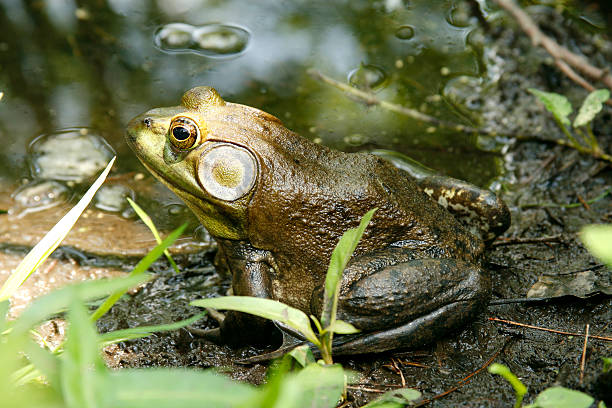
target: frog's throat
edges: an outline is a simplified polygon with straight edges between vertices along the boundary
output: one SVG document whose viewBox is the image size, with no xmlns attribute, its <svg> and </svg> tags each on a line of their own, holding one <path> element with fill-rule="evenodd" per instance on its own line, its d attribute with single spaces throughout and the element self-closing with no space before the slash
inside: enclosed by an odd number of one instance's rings
<svg viewBox="0 0 612 408">
<path fill-rule="evenodd" d="M 191 209 L 201 223 L 213 237 L 235 240 L 241 240 L 246 238 L 246 233 L 244 228 L 231 219 L 225 214 L 221 213 L 213 204 L 209 202 L 205 196 L 201 196 L 180 188 L 173 184 L 161 174 L 143 160 L 141 161 L 145 168 L 156 178 L 183 200 L 187 206 Z"/>
</svg>

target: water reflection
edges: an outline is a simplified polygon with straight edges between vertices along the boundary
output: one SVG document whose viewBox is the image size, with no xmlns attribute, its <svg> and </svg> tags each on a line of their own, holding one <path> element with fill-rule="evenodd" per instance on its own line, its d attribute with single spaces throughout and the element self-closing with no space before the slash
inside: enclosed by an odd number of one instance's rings
<svg viewBox="0 0 612 408">
<path fill-rule="evenodd" d="M 470 135 L 426 133 L 426 126 L 381 109 L 356 103 L 337 91 L 310 79 L 304 72 L 312 66 L 337 79 L 347 78 L 352 69 L 375 66 L 381 76 L 366 75 L 359 79 L 378 91 L 378 97 L 425 110 L 430 114 L 449 120 L 463 121 L 454 108 L 435 98 L 449 80 L 440 74 L 442 67 L 452 76 L 465 75 L 480 78 L 485 74 L 479 55 L 484 54 L 465 42 L 475 25 L 454 0 L 311 2 L 181 0 L 172 2 L 118 1 L 46 1 L 36 2 L 5 1 L 0 4 L 0 85 L 6 96 L 0 103 L 0 138 L 4 147 L 0 155 L 0 175 L 15 178 L 26 176 L 26 141 L 40 133 L 53 133 L 60 128 L 89 126 L 99 129 L 119 155 L 118 165 L 122 171 L 142 169 L 123 141 L 124 125 L 131 117 L 154 106 L 173 105 L 186 89 L 203 84 L 215 86 L 226 100 L 254 105 L 281 118 L 289 128 L 325 144 L 348 150 L 377 147 L 400 150 L 449 173 L 484 184 L 497 172 L 494 156 L 481 153 Z M 157 27 L 192 27 L 189 36 L 175 32 L 167 36 L 157 32 L 158 48 L 155 43 Z M 193 49 L 198 39 L 200 48 L 210 53 L 166 53 L 158 49 Z M 458 154 L 448 151 L 451 145 L 469 153 L 461 160 L 448 160 Z M 213 59 L 215 55 L 232 55 L 232 59 Z M 354 135 L 361 135 L 357 144 Z"/>
</svg>

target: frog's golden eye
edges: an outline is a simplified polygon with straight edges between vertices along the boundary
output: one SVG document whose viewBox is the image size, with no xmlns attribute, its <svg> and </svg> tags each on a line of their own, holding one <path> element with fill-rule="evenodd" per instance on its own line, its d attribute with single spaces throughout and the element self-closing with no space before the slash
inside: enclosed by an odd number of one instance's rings
<svg viewBox="0 0 612 408">
<path fill-rule="evenodd" d="M 202 187 L 212 196 L 218 199 L 226 201 L 233 201 L 242 197 L 250 191 L 254 185 L 257 177 L 257 164 L 252 154 L 244 148 L 231 144 L 223 143 L 219 143 L 204 152 L 201 156 L 198 164 L 197 173 L 198 179 Z"/>
<path fill-rule="evenodd" d="M 185 117 L 177 117 L 171 123 L 169 131 L 169 139 L 173 146 L 181 150 L 188 150 L 196 146 L 200 139 L 200 132 L 198 126 L 192 119 Z"/>
</svg>

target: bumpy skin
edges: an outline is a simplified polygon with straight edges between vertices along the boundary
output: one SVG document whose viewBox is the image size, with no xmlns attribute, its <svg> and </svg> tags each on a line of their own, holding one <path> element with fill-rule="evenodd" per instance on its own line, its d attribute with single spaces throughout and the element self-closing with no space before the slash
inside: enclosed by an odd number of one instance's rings
<svg viewBox="0 0 612 408">
<path fill-rule="evenodd" d="M 342 153 L 311 142 L 288 130 L 275 117 L 251 107 L 224 102 L 213 88 L 199 87 L 186 92 L 180 106 L 154 109 L 133 119 L 128 126 L 127 140 L 144 165 L 157 177 L 185 201 L 219 244 L 218 266 L 231 272 L 234 294 L 276 299 L 309 313 L 319 314 L 324 277 L 332 250 L 343 232 L 357 225 L 361 216 L 374 207 L 378 208 L 343 276 L 338 315 L 363 330 L 362 334 L 344 338 L 336 348 L 336 353 L 365 353 L 423 344 L 472 318 L 489 298 L 489 276 L 480 266 L 484 245 L 482 240 L 468 231 L 444 208 L 423 192 L 428 186 L 378 156 L 362 153 Z M 258 173 L 253 188 L 245 195 L 233 201 L 221 201 L 207 193 L 196 176 L 198 163 L 203 151 L 218 143 L 227 143 L 245 148 L 255 157 Z M 177 117 L 188 117 L 199 126 L 201 138 L 193 149 L 186 151 L 177 150 L 169 140 L 170 123 Z M 244 326 L 250 324 L 255 334 L 260 321 L 229 313 L 221 327 L 224 336 L 245 336 Z M 482 200 L 488 205 L 485 212 L 494 214 L 495 231 L 504 231 L 509 221 L 507 209 L 501 201 Z M 466 184 L 476 194 L 481 190 Z M 441 188 L 438 180 L 430 188 Z M 481 192 L 489 198 L 491 192 Z"/>
</svg>

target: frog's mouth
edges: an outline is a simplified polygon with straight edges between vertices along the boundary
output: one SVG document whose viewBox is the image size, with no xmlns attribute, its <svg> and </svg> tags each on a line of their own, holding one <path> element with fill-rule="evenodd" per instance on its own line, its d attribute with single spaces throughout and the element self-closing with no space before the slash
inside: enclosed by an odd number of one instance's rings
<svg viewBox="0 0 612 408">
<path fill-rule="evenodd" d="M 157 179 L 161 182 L 167 187 L 181 198 L 187 202 L 195 202 L 208 199 L 204 194 L 197 194 L 182 186 L 183 183 L 176 180 L 180 178 L 180 176 L 174 178 L 168 177 L 168 175 L 160 172 L 145 160 L 139 158 L 144 167 Z"/>
</svg>

